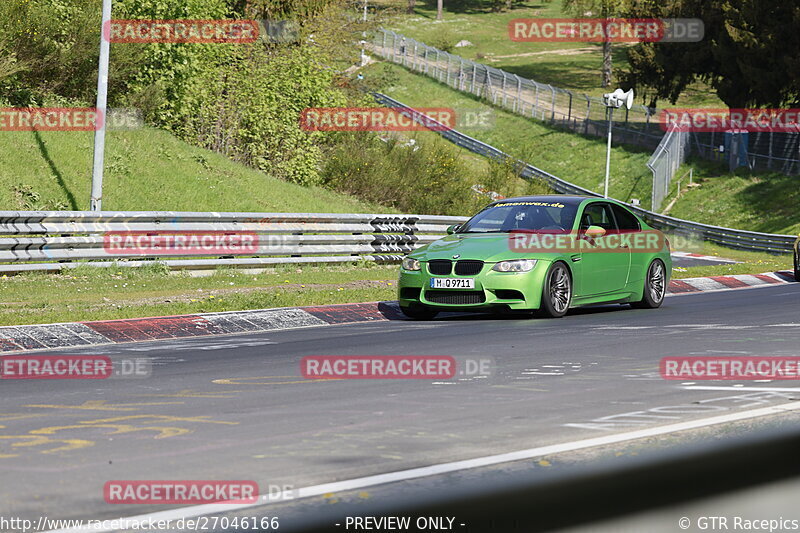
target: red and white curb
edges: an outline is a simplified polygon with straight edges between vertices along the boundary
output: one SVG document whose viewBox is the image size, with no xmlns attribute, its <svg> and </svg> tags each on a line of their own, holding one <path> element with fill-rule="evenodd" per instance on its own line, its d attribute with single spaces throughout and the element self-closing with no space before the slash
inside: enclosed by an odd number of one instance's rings
<svg viewBox="0 0 800 533">
<path fill-rule="evenodd" d="M 64 348 L 237 333 L 251 333 L 347 323 L 405 319 L 396 302 L 373 302 L 369 303 L 346 304 L 215 313 L 132 319 L 37 325 L 12 326 L 0 327 L 0 352 Z M 721 276 L 672 280 L 667 288 L 670 295 L 773 285 L 794 282 L 792 272 L 775 272 L 766 274 Z"/>
<path fill-rule="evenodd" d="M 53 324 L 0 327 L 0 352 L 62 348 L 214 335 L 270 331 L 345 323 L 399 319 L 403 317 L 396 302 L 373 302 L 297 308 L 286 308 L 130 319 Z"/>
<path fill-rule="evenodd" d="M 795 282 L 793 273 L 787 271 L 748 275 L 713 276 L 709 277 L 691 278 L 670 281 L 668 292 L 672 294 L 703 292 L 772 285 Z"/>
<path fill-rule="evenodd" d="M 732 264 L 741 263 L 738 261 L 719 257 L 687 252 L 673 251 L 670 254 L 672 258 L 687 258 L 718 263 L 728 263 Z"/>
</svg>

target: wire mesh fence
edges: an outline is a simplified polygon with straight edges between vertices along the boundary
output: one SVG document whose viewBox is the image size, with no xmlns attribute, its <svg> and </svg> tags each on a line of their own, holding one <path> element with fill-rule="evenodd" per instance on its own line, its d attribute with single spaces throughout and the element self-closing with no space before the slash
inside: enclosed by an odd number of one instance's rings
<svg viewBox="0 0 800 533">
<path fill-rule="evenodd" d="M 777 132 L 758 131 L 743 134 L 744 138 L 739 141 L 744 143 L 743 153 L 732 164 L 730 155 L 731 147 L 730 138 L 731 132 L 691 132 L 691 147 L 693 154 L 705 159 L 730 165 L 731 169 L 740 166 L 746 166 L 753 170 L 762 170 L 779 172 L 788 175 L 795 175 L 800 174 L 800 133 L 790 132 Z"/>
<path fill-rule="evenodd" d="M 515 113 L 567 128 L 575 132 L 595 136 L 606 136 L 608 125 L 605 106 L 600 98 L 578 93 L 532 80 L 442 51 L 390 30 L 381 29 L 373 36 L 372 47 L 373 52 L 387 59 L 435 79 L 457 90 L 469 93 Z M 614 142 L 628 143 L 654 149 L 664 135 L 655 115 L 655 109 L 635 104 L 630 110 L 622 110 L 614 115 Z"/>
<path fill-rule="evenodd" d="M 653 172 L 653 177 L 651 199 L 651 211 L 658 212 L 664 199 L 668 196 L 671 183 L 680 166 L 684 163 L 689 152 L 689 133 L 673 129 L 665 135 L 647 163 L 648 168 Z"/>
</svg>

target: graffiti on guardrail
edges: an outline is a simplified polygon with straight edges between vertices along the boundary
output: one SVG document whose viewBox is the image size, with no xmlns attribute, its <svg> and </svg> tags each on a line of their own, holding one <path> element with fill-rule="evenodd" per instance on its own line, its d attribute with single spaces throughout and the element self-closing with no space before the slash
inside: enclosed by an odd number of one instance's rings
<svg viewBox="0 0 800 533">
<path fill-rule="evenodd" d="M 414 250 L 419 239 L 416 235 L 411 235 L 377 234 L 373 236 L 371 244 L 375 253 L 382 254 L 391 253 L 404 254 L 409 253 Z"/>
<path fill-rule="evenodd" d="M 417 217 L 378 217 L 373 219 L 369 222 L 376 233 L 384 233 L 395 232 L 412 234 L 416 232 L 416 222 L 420 219 Z"/>
</svg>

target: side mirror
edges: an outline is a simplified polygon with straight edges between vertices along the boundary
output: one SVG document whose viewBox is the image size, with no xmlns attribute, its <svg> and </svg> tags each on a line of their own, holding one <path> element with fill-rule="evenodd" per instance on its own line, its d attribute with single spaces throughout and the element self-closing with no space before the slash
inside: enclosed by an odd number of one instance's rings
<svg viewBox="0 0 800 533">
<path fill-rule="evenodd" d="M 590 225 L 585 232 L 586 236 L 587 236 L 593 239 L 601 237 L 606 234 L 606 230 L 600 226 Z"/>
<path fill-rule="evenodd" d="M 450 226 L 446 229 L 447 234 L 452 234 L 459 230 L 461 226 L 460 224 L 455 224 Z"/>
</svg>

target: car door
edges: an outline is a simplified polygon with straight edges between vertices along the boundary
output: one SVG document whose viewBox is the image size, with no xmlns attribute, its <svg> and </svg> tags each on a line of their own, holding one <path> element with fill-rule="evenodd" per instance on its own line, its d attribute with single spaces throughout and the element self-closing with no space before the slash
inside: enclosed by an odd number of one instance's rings
<svg viewBox="0 0 800 533">
<path fill-rule="evenodd" d="M 619 228 L 614 217 L 611 205 L 605 202 L 593 202 L 585 205 L 579 219 L 580 223 L 579 227 L 580 237 L 583 241 L 578 257 L 573 256 L 572 261 L 580 263 L 579 274 L 579 290 L 582 296 L 600 295 L 622 290 L 626 285 L 630 266 L 631 254 L 630 248 L 619 239 Z M 591 226 L 598 226 L 606 230 L 606 235 L 592 239 L 585 236 L 584 232 Z"/>
<path fill-rule="evenodd" d="M 611 204 L 612 209 L 618 228 L 623 235 L 638 233 L 642 231 L 639 221 L 632 213 L 622 206 L 615 204 Z M 629 270 L 627 279 L 628 283 L 635 279 L 642 279 L 649 265 L 648 261 L 649 255 L 640 250 L 631 247 L 630 252 Z"/>
</svg>

